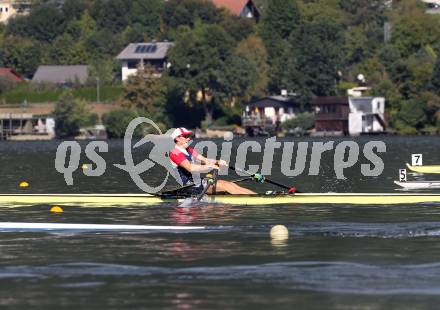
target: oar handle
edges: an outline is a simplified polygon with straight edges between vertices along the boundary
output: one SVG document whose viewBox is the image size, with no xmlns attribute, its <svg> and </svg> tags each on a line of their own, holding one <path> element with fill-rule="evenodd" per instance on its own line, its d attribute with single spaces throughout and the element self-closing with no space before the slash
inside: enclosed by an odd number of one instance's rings
<svg viewBox="0 0 440 310">
<path fill-rule="evenodd" d="M 286 185 L 276 182 L 265 177 L 263 181 L 287 190 L 288 190 L 289 193 L 295 193 L 293 192 L 301 193 L 301 191 L 299 191 L 294 187 L 290 187 Z M 256 174 L 251 174 L 245 171 L 240 169 L 236 169 L 235 167 L 231 166 L 228 168 L 236 172 L 240 172 L 245 173 L 252 177 L 256 176 L 254 175 Z"/>
</svg>

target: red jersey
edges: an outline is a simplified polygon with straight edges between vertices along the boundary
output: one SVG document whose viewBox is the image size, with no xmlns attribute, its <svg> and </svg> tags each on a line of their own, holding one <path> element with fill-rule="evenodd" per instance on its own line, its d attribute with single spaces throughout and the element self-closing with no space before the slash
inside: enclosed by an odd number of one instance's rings
<svg viewBox="0 0 440 310">
<path fill-rule="evenodd" d="M 194 162 L 198 156 L 199 155 L 197 151 L 196 151 L 192 148 L 188 147 L 186 150 L 188 154 L 184 153 L 182 148 L 175 147 L 170 153 L 170 159 L 172 162 L 174 166 L 180 166 L 181 163 L 185 160 L 189 160 L 190 162 Z"/>
</svg>

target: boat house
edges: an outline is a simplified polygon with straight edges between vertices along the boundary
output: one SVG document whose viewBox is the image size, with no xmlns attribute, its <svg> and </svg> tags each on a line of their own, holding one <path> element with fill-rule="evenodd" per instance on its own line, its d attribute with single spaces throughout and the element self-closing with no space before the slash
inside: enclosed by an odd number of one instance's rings
<svg viewBox="0 0 440 310">
<path fill-rule="evenodd" d="M 317 97 L 313 98 L 311 104 L 315 114 L 315 131 L 314 135 L 320 136 L 333 135 L 344 135 L 348 134 L 348 124 L 349 106 L 348 97 L 325 96 L 327 97 Z"/>
</svg>

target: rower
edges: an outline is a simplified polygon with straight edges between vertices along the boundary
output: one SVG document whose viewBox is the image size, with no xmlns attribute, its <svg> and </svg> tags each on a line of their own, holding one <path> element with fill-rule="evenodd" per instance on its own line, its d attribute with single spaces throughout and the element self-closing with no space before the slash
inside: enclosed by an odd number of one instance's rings
<svg viewBox="0 0 440 310">
<path fill-rule="evenodd" d="M 227 163 L 223 160 L 208 159 L 197 152 L 193 148 L 189 147 L 193 133 L 185 128 L 181 127 L 174 130 L 171 135 L 175 143 L 175 147 L 170 153 L 170 157 L 172 164 L 177 170 L 182 180 L 184 187 L 194 182 L 192 177 L 192 173 L 206 173 L 215 170 L 219 170 L 221 166 L 227 166 Z M 228 181 L 222 180 L 218 180 L 216 186 L 216 191 L 221 192 L 226 192 L 230 194 L 255 194 L 255 192 Z M 194 195 L 198 195 L 203 192 L 203 184 L 195 184 L 194 186 L 183 188 L 184 193 L 192 196 Z M 194 163 L 196 160 L 202 163 L 202 165 Z"/>
</svg>

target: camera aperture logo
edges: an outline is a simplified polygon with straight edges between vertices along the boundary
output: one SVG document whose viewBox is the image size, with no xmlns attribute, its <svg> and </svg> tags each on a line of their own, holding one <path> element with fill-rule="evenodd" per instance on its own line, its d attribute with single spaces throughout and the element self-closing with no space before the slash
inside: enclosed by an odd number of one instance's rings
<svg viewBox="0 0 440 310">
<path fill-rule="evenodd" d="M 363 149 L 354 141 L 342 141 L 337 144 L 333 141 L 319 142 L 298 142 L 296 148 L 296 157 L 293 161 L 295 142 L 291 141 L 280 142 L 274 137 L 266 139 L 263 146 L 259 141 L 244 140 L 237 146 L 232 144 L 232 137 L 227 136 L 220 146 L 220 159 L 231 162 L 232 150 L 236 150 L 235 167 L 240 176 L 258 173 L 268 176 L 272 174 L 275 150 L 281 151 L 281 172 L 286 178 L 300 175 L 305 172 L 307 158 L 310 158 L 308 175 L 314 176 L 319 175 L 322 155 L 326 152 L 334 150 L 333 163 L 333 169 L 337 179 L 345 179 L 344 170 L 352 167 L 358 162 L 362 150 L 363 158 L 370 162 L 361 164 L 361 175 L 368 177 L 376 177 L 382 174 L 384 167 L 383 161 L 377 153 L 386 153 L 386 144 L 382 141 L 369 141 L 363 145 Z M 128 173 L 131 178 L 138 188 L 147 193 L 158 193 L 164 188 L 168 181 L 170 175 L 182 186 L 182 181 L 178 172 L 169 159 L 169 154 L 175 145 L 171 136 L 172 128 L 164 135 L 158 126 L 151 120 L 145 117 L 139 117 L 132 120 L 128 126 L 124 138 L 124 164 L 114 164 L 114 166 Z M 74 185 L 73 173 L 79 169 L 82 150 L 81 145 L 76 141 L 64 141 L 57 148 L 55 163 L 55 169 L 64 176 L 67 185 Z M 92 141 L 85 147 L 85 155 L 94 165 L 83 170 L 84 175 L 92 177 L 99 177 L 105 173 L 107 166 L 105 159 L 98 153 L 106 153 L 110 150 L 106 141 Z M 167 172 L 161 184 L 151 187 L 141 176 L 157 165 L 161 166 Z M 198 142 L 194 147 L 199 153 L 206 153 L 208 158 L 218 158 L 218 145 L 212 141 L 207 140 Z M 146 158 L 139 163 L 134 163 L 133 150 L 147 143 L 154 145 Z M 146 124 L 154 129 L 158 134 L 149 134 L 133 145 L 133 135 L 138 126 Z M 249 152 L 256 153 L 262 153 L 262 165 L 246 165 Z M 201 179 L 200 173 L 193 172 L 193 178 L 196 183 Z M 224 166 L 220 171 L 219 175 L 227 175 L 229 170 Z M 292 170 L 292 162 L 296 163 Z"/>
</svg>

